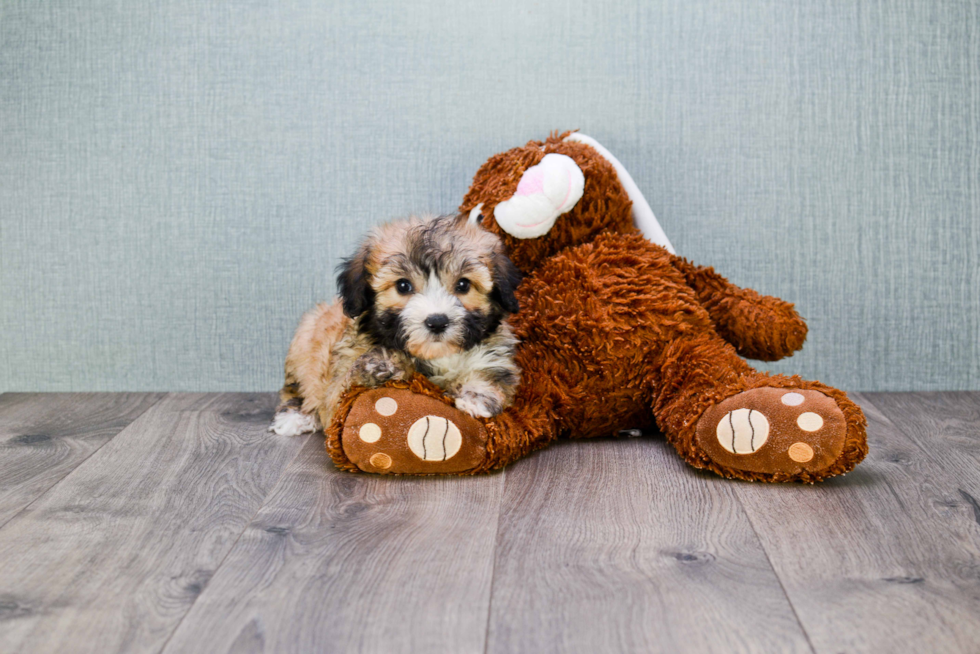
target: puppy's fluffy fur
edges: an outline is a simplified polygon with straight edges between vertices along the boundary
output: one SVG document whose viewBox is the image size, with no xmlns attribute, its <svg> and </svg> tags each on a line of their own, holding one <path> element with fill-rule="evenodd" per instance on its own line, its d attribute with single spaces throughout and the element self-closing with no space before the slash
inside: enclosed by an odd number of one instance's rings
<svg viewBox="0 0 980 654">
<path fill-rule="evenodd" d="M 343 263 L 338 279 L 340 302 L 319 305 L 303 317 L 289 349 L 285 366 L 285 381 L 272 430 L 280 434 L 295 434 L 327 426 L 342 394 L 353 385 L 373 387 L 390 380 L 406 379 L 418 371 L 454 397 L 456 407 L 474 416 L 490 417 L 502 411 L 512 399 L 521 373 L 514 362 L 515 341 L 505 317 L 519 309 L 514 293 L 521 277 L 497 236 L 466 221 L 466 216 L 414 217 L 385 224 L 373 230 L 354 256 Z"/>
</svg>

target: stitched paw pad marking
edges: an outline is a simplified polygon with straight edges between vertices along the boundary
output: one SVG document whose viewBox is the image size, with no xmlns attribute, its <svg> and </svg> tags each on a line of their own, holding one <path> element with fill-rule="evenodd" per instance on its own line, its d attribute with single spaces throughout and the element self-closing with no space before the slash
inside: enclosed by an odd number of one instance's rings
<svg viewBox="0 0 980 654">
<path fill-rule="evenodd" d="M 362 441 L 369 443 L 375 443 L 382 437 L 382 430 L 377 424 L 368 422 L 362 425 L 358 433 Z"/>
<path fill-rule="evenodd" d="M 803 430 L 809 432 L 814 432 L 820 429 L 823 425 L 823 419 L 819 414 L 811 412 L 804 412 L 797 419 L 797 425 Z"/>
<path fill-rule="evenodd" d="M 783 405 L 790 406 L 799 406 L 806 400 L 802 394 L 795 392 L 789 392 L 781 395 L 781 401 Z"/>
<path fill-rule="evenodd" d="M 375 405 L 375 409 L 381 416 L 391 416 L 396 413 L 398 408 L 397 401 L 389 397 L 383 397 L 378 399 Z"/>
<path fill-rule="evenodd" d="M 764 414 L 756 410 L 741 408 L 727 413 L 718 424 L 716 431 L 719 443 L 728 451 L 735 454 L 750 454 L 758 450 L 768 440 L 769 428 L 769 422 Z"/>
<path fill-rule="evenodd" d="M 417 420 L 409 429 L 407 437 L 409 446 L 412 452 L 422 460 L 431 461 L 444 461 L 453 457 L 460 449 L 462 442 L 461 433 L 454 423 L 442 417 L 431 415 Z"/>
<path fill-rule="evenodd" d="M 809 445 L 802 442 L 796 442 L 788 450 L 788 456 L 794 461 L 801 463 L 805 463 L 811 460 L 814 456 L 814 449 Z"/>
</svg>

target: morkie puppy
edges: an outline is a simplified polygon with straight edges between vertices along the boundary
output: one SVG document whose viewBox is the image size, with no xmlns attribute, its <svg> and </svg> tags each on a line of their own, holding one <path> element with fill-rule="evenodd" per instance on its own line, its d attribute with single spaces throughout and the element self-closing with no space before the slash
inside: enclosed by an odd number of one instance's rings
<svg viewBox="0 0 980 654">
<path fill-rule="evenodd" d="M 342 394 L 353 386 L 374 387 L 391 380 L 406 380 L 418 371 L 455 399 L 455 407 L 475 417 L 491 417 L 501 412 L 512 400 L 521 373 L 513 360 L 516 341 L 505 319 L 519 307 L 514 293 L 522 275 L 506 255 L 499 237 L 467 221 L 465 215 L 400 219 L 373 229 L 354 256 L 342 263 L 338 279 L 340 302 L 319 305 L 303 317 L 290 346 L 285 365 L 285 381 L 272 430 L 281 435 L 314 431 L 328 425 Z"/>
</svg>

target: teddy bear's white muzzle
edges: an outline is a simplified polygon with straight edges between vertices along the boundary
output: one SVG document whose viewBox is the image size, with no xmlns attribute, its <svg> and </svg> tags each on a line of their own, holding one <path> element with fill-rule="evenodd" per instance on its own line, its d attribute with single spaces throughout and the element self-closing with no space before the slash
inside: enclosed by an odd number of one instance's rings
<svg viewBox="0 0 980 654">
<path fill-rule="evenodd" d="M 499 227 L 515 238 L 524 239 L 536 238 L 547 233 L 555 223 L 558 217 L 572 209 L 582 196 L 584 188 L 584 175 L 573 159 L 565 155 L 552 153 L 546 155 L 540 163 L 527 169 L 524 173 L 513 196 L 494 207 L 494 216 Z"/>
</svg>

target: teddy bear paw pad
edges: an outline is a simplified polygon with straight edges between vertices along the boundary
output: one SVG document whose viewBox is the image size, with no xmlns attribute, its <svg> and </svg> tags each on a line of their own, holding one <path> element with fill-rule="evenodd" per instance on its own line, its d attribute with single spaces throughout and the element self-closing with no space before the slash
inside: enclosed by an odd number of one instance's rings
<svg viewBox="0 0 980 654">
<path fill-rule="evenodd" d="M 439 400 L 403 389 L 377 388 L 363 393 L 355 401 L 343 427 L 342 446 L 347 457 L 361 470 L 375 473 L 436 474 L 466 472 L 478 466 L 486 457 L 486 430 L 479 421 Z"/>
<path fill-rule="evenodd" d="M 757 388 L 737 394 L 708 409 L 698 421 L 696 435 L 698 445 L 715 462 L 725 467 L 749 472 L 797 474 L 804 471 L 815 472 L 830 466 L 843 452 L 846 423 L 843 413 L 834 400 L 818 391 L 780 388 Z"/>
</svg>

